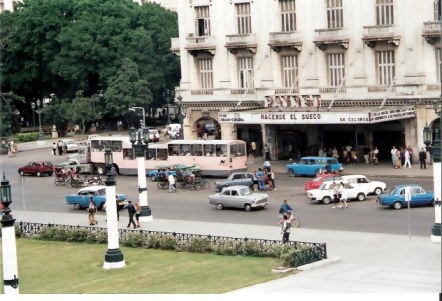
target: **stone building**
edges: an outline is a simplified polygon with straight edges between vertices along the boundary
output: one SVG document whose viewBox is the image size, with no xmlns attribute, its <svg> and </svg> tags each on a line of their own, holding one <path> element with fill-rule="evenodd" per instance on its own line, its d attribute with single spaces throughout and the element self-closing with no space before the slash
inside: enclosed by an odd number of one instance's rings
<svg viewBox="0 0 442 301">
<path fill-rule="evenodd" d="M 389 158 L 391 146 L 401 147 L 410 145 L 416 152 L 423 144 L 423 128 L 427 122 L 433 129 L 440 126 L 440 119 L 432 108 L 433 101 L 440 99 L 440 60 L 441 28 L 439 20 L 440 0 L 262 0 L 258 1 L 238 0 L 183 0 L 177 2 L 179 37 L 171 39 L 171 50 L 180 57 L 181 81 L 175 92 L 188 108 L 184 121 L 184 138 L 196 138 L 196 124 L 210 124 L 216 128 L 215 136 L 225 139 L 239 139 L 257 142 L 260 149 L 265 143 L 270 147 L 272 159 L 287 159 L 290 146 L 300 154 L 315 153 L 320 148 L 341 147 L 351 145 L 361 152 L 364 147 L 379 147 L 381 160 Z"/>
</svg>

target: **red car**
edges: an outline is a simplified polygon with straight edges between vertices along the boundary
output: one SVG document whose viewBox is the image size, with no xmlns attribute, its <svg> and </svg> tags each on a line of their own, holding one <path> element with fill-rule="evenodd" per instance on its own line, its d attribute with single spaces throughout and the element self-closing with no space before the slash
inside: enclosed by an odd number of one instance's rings
<svg viewBox="0 0 442 301">
<path fill-rule="evenodd" d="M 22 167 L 18 168 L 18 173 L 23 176 L 26 175 L 33 175 L 40 176 L 46 174 L 50 176 L 52 176 L 53 172 L 54 172 L 54 168 L 51 162 L 47 161 L 35 161 L 29 163 Z"/>
<path fill-rule="evenodd" d="M 337 174 L 323 174 L 311 180 L 306 181 L 304 185 L 304 188 L 307 192 L 307 190 L 318 189 L 321 184 L 326 181 L 333 181 L 340 182 L 341 180 L 341 176 Z"/>
</svg>

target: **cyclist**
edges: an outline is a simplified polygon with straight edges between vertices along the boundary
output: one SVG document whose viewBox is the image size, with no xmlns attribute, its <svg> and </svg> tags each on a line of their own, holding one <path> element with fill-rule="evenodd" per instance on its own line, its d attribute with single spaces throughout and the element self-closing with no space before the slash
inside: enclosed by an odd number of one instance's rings
<svg viewBox="0 0 442 301">
<path fill-rule="evenodd" d="M 293 208 L 288 204 L 287 200 L 284 200 L 283 204 L 280 206 L 279 213 L 281 216 L 288 213 L 288 211 L 292 211 L 293 213 Z"/>
</svg>

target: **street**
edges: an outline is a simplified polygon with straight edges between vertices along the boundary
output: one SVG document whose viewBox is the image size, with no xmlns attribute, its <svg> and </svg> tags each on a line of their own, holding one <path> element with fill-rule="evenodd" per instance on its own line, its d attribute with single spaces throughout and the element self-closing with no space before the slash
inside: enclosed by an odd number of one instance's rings
<svg viewBox="0 0 442 301">
<path fill-rule="evenodd" d="M 330 205 L 325 205 L 311 202 L 306 198 L 303 186 L 305 181 L 310 178 L 300 177 L 296 178 L 281 174 L 276 174 L 276 180 L 277 190 L 267 192 L 270 197 L 270 204 L 263 210 L 257 210 L 250 212 L 232 209 L 216 210 L 214 206 L 208 205 L 208 195 L 216 192 L 213 183 L 216 179 L 210 178 L 211 188 L 198 191 L 180 190 L 175 194 L 157 188 L 156 183 L 147 178 L 148 190 L 148 199 L 154 218 L 191 221 L 216 222 L 235 224 L 244 224 L 268 226 L 275 225 L 280 205 L 285 198 L 295 209 L 296 215 L 301 219 L 301 228 L 394 234 L 408 235 L 410 226 L 412 236 L 428 236 L 434 221 L 434 207 L 422 207 L 398 210 L 386 209 L 379 206 L 376 202 L 376 197 L 372 195 L 362 202 L 353 201 L 349 203 L 349 208 L 340 210 L 332 209 Z M 13 201 L 12 210 L 53 212 L 62 213 L 66 212 L 79 214 L 79 220 L 84 218 L 84 212 L 74 210 L 72 206 L 66 206 L 65 201 L 66 194 L 75 194 L 79 189 L 68 187 L 57 187 L 54 183 L 54 177 L 37 177 L 29 176 L 21 177 L 17 172 L 17 168 L 33 160 L 48 160 L 54 163 L 66 161 L 67 156 L 52 156 L 49 149 L 40 149 L 31 151 L 22 152 L 15 158 L 0 157 L 1 169 L 12 186 Z M 137 178 L 133 176 L 117 176 L 117 192 L 127 194 L 129 199 L 133 201 L 138 201 Z M 433 190 L 433 182 L 431 178 L 396 178 L 380 177 L 370 179 L 387 182 L 387 191 L 395 184 L 415 183 L 421 185 L 428 190 Z M 122 210 L 121 215 L 124 220 L 127 214 Z M 100 211 L 99 215 L 105 215 Z"/>
</svg>

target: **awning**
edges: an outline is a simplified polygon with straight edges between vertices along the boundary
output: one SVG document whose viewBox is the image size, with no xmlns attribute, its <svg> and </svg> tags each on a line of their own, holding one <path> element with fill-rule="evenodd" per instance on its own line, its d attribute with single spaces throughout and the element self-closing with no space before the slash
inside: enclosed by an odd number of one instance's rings
<svg viewBox="0 0 442 301">
<path fill-rule="evenodd" d="M 304 111 L 298 110 L 294 111 L 269 109 L 263 109 L 242 111 L 222 112 L 218 113 L 218 119 L 219 123 L 252 124 L 370 124 L 402 119 L 413 118 L 416 116 L 415 107 L 411 106 L 395 107 L 385 108 L 380 110 L 366 107 L 334 108 L 329 111 L 319 110 L 308 110 Z"/>
</svg>

